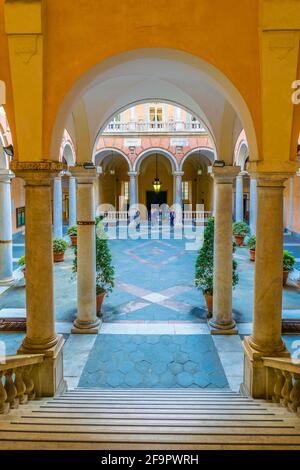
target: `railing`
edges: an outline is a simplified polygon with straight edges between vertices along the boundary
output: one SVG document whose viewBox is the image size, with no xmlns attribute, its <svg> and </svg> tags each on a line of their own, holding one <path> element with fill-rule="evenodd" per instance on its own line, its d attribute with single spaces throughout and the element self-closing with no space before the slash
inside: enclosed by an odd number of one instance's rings
<svg viewBox="0 0 300 470">
<path fill-rule="evenodd" d="M 126 223 L 129 218 L 129 212 L 127 211 L 109 211 L 105 212 L 101 212 L 99 215 L 104 218 L 106 222 L 126 221 Z"/>
<path fill-rule="evenodd" d="M 182 218 L 184 222 L 189 222 L 197 224 L 202 225 L 206 223 L 208 219 L 212 214 L 210 211 L 182 211 Z M 129 222 L 130 218 L 130 211 L 106 211 L 108 212 L 102 211 L 99 215 L 104 218 L 104 222 L 107 223 Z M 169 218 L 169 215 L 165 215 L 164 218 L 165 220 Z"/>
<path fill-rule="evenodd" d="M 180 121 L 173 122 L 175 121 L 164 122 L 160 121 L 146 122 L 125 122 L 111 121 L 105 129 L 103 133 L 128 133 L 135 132 L 133 133 L 154 132 L 201 132 L 205 133 L 206 131 L 201 122 L 197 121 L 186 122 Z"/>
<path fill-rule="evenodd" d="M 197 223 L 205 223 L 212 214 L 210 211 L 183 211 L 183 220 L 186 221 L 191 221 Z"/>
<path fill-rule="evenodd" d="M 296 413 L 300 416 L 300 360 L 288 358 L 270 358 L 268 357 L 263 359 L 263 364 L 266 368 L 266 381 L 267 399 L 271 399 L 274 403 L 278 403 L 289 411 Z"/>
<path fill-rule="evenodd" d="M 37 354 L 31 355 L 24 355 L 0 356 L 0 414 L 6 414 L 12 409 L 16 409 L 21 405 L 26 404 L 28 400 L 33 400 L 36 395 L 35 384 L 34 379 L 35 375 L 34 373 L 39 364 L 43 362 L 44 358 L 44 354 Z"/>
</svg>

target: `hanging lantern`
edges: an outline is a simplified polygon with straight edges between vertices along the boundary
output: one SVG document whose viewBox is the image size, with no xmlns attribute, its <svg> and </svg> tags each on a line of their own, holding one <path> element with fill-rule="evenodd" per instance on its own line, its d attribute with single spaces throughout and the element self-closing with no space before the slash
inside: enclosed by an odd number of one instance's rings
<svg viewBox="0 0 300 470">
<path fill-rule="evenodd" d="M 157 153 L 156 156 L 156 176 L 152 183 L 154 191 L 157 192 L 159 192 L 161 188 L 162 184 L 160 181 L 159 176 L 158 178 L 157 165 Z"/>
<path fill-rule="evenodd" d="M 110 170 L 110 174 L 113 175 L 115 174 L 114 163 L 114 154 L 112 150 L 111 155 L 111 160 L 112 168 Z"/>
</svg>

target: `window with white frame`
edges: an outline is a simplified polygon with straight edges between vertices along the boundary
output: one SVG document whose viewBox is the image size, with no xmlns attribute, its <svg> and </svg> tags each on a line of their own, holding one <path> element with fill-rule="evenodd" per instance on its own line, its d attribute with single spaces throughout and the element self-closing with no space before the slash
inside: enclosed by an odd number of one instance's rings
<svg viewBox="0 0 300 470">
<path fill-rule="evenodd" d="M 154 124 L 161 123 L 163 119 L 163 110 L 161 106 L 159 106 L 151 105 L 149 108 L 149 118 L 150 122 Z"/>
<path fill-rule="evenodd" d="M 123 184 L 123 195 L 125 200 L 128 201 L 129 199 L 129 181 L 124 181 Z"/>
<path fill-rule="evenodd" d="M 182 181 L 182 200 L 184 201 L 188 201 L 189 199 L 190 194 L 189 187 L 190 189 L 189 181 Z"/>
</svg>

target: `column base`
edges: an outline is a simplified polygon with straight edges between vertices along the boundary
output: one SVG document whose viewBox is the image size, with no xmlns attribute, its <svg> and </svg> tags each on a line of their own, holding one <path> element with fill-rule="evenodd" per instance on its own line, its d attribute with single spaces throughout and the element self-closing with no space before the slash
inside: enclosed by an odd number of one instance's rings
<svg viewBox="0 0 300 470">
<path fill-rule="evenodd" d="M 35 386 L 36 396 L 53 396 L 62 394 L 63 392 L 67 390 L 67 385 L 63 376 L 63 350 L 64 340 L 62 335 L 57 335 L 57 343 L 52 347 L 48 349 L 30 349 L 23 345 L 18 349 L 18 354 L 45 354 L 45 359 L 41 364 L 33 369 L 33 379 Z"/>
<path fill-rule="evenodd" d="M 238 329 L 235 322 L 230 323 L 232 324 L 226 325 L 220 325 L 216 323 L 215 323 L 213 319 L 209 319 L 207 323 L 211 334 L 214 335 L 234 335 L 238 334 Z"/>
<path fill-rule="evenodd" d="M 263 364 L 262 357 L 290 357 L 290 352 L 284 347 L 283 351 L 273 353 L 257 351 L 252 345 L 249 337 L 245 337 L 243 341 L 244 353 L 244 378 L 241 387 L 242 394 L 257 398 L 267 399 L 272 397 L 274 386 L 274 377 L 271 370 L 269 372 Z"/>
<path fill-rule="evenodd" d="M 8 286 L 13 285 L 16 279 L 12 276 L 11 277 L 3 279 L 0 280 L 0 286 Z"/>
<path fill-rule="evenodd" d="M 72 335 L 73 334 L 98 334 L 102 324 L 102 320 L 98 318 L 95 322 L 81 322 L 76 319 L 71 330 Z"/>
</svg>

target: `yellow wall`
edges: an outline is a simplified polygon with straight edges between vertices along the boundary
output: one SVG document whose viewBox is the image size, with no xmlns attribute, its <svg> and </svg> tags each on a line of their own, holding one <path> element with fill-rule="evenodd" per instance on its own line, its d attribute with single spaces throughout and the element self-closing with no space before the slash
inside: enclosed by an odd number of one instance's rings
<svg viewBox="0 0 300 470">
<path fill-rule="evenodd" d="M 44 158 L 49 155 L 51 134 L 58 110 L 66 94 L 74 83 L 90 68 L 104 59 L 124 51 L 140 48 L 170 48 L 188 52 L 202 58 L 220 69 L 234 84 L 244 97 L 251 111 L 258 134 L 260 123 L 259 90 L 260 86 L 259 72 L 258 19 L 258 0 L 227 0 L 225 9 L 223 0 L 189 0 L 173 2 L 170 10 L 170 0 L 134 0 L 118 1 L 114 9 L 110 0 L 51 0 L 46 2 L 46 40 L 44 46 L 44 111 Z M 0 49 L 7 56 L 7 40 L 0 28 Z M 4 79 L 10 85 L 7 74 L 4 70 L 7 60 L 5 56 L 0 72 L 0 79 Z M 3 10 L 4 0 L 0 0 L 0 25 L 3 25 Z"/>
</svg>

